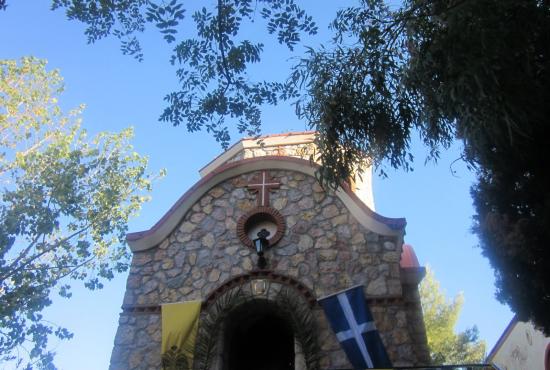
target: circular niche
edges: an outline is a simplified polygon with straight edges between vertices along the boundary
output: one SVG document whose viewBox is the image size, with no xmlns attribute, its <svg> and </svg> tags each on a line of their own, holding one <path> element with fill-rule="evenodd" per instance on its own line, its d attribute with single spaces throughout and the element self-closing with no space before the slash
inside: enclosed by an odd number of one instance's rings
<svg viewBox="0 0 550 370">
<path fill-rule="evenodd" d="M 267 238 L 270 247 L 275 245 L 281 239 L 284 234 L 285 228 L 285 224 L 283 216 L 276 210 L 270 207 L 260 207 L 255 208 L 248 212 L 239 219 L 237 225 L 237 234 L 242 243 L 248 247 L 253 248 L 253 239 L 258 238 L 257 234 L 263 229 L 266 229 L 270 234 Z"/>
</svg>

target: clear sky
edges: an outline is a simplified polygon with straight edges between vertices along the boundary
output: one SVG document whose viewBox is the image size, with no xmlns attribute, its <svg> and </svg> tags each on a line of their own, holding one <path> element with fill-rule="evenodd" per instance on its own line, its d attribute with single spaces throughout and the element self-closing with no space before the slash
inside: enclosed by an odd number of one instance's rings
<svg viewBox="0 0 550 370">
<path fill-rule="evenodd" d="M 136 135 L 134 143 L 136 151 L 149 157 L 151 171 L 167 168 L 168 176 L 155 185 L 152 201 L 144 206 L 140 216 L 130 222 L 130 231 L 139 231 L 150 228 L 189 187 L 199 180 L 198 170 L 223 150 L 207 133 L 187 133 L 184 127 L 173 127 L 157 120 L 164 107 L 163 96 L 177 88 L 174 70 L 168 62 L 170 49 L 156 32 L 147 33 L 143 38 L 146 61 L 141 63 L 120 54 L 118 42 L 113 39 L 103 40 L 93 45 L 87 45 L 82 25 L 66 20 L 63 13 L 49 11 L 49 1 L 8 0 L 8 9 L 0 14 L 0 59 L 15 59 L 29 55 L 49 60 L 49 68 L 58 68 L 65 79 L 66 91 L 59 101 L 66 111 L 84 102 L 87 106 L 83 126 L 91 132 L 106 130 L 118 131 L 130 125 L 135 127 Z M 476 239 L 470 232 L 473 212 L 469 190 L 474 178 L 461 163 L 452 164 L 461 150 L 457 145 L 443 155 L 438 164 L 424 164 L 425 150 L 417 143 L 413 144 L 417 158 L 414 172 L 389 171 L 389 179 L 374 178 L 374 194 L 377 212 L 388 217 L 406 217 L 408 222 L 406 242 L 413 245 L 422 265 L 429 263 L 450 298 L 462 290 L 466 298 L 458 330 L 477 325 L 490 350 L 512 317 L 512 312 L 494 299 L 494 277 L 488 262 L 481 254 Z M 46 311 L 47 319 L 70 329 L 75 335 L 74 340 L 50 343 L 57 353 L 56 363 L 61 370 L 107 370 L 125 286 L 126 274 L 120 274 L 101 292 L 91 292 L 76 286 L 72 300 L 54 298 L 54 304 Z M 307 130 L 306 124 L 295 117 L 290 105 L 265 109 L 263 130 L 266 134 Z M 286 76 L 289 54 L 275 47 L 267 51 L 264 64 L 253 69 L 258 73 L 281 79 Z M 303 1 L 303 7 L 318 19 L 321 33 L 312 43 L 327 37 L 326 27 L 337 7 L 333 2 Z M 231 141 L 240 139 L 236 134 Z"/>
</svg>

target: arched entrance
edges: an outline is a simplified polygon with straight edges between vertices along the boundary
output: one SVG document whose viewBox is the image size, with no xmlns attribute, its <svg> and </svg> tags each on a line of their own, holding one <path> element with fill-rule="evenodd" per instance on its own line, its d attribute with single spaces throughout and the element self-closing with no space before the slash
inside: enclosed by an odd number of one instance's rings
<svg viewBox="0 0 550 370">
<path fill-rule="evenodd" d="M 311 291 L 298 281 L 290 277 L 267 271 L 255 271 L 250 274 L 235 276 L 207 295 L 201 317 L 195 350 L 194 368 L 201 370 L 290 370 L 319 369 L 319 351 L 317 326 L 312 309 L 316 301 Z"/>
<path fill-rule="evenodd" d="M 294 348 L 294 335 L 291 325 L 283 315 L 277 311 L 276 306 L 266 300 L 253 300 L 240 306 L 231 313 L 226 319 L 224 334 L 224 370 L 294 370 L 295 353 Z"/>
</svg>

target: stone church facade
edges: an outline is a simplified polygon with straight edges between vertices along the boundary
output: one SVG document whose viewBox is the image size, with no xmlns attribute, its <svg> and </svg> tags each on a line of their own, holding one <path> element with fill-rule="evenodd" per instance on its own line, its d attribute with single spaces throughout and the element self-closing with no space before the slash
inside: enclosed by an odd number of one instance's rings
<svg viewBox="0 0 550 370">
<path fill-rule="evenodd" d="M 198 333 L 213 343 L 212 355 L 206 360 L 195 357 L 196 367 L 220 370 L 247 369 L 250 365 L 240 358 L 246 353 L 264 362 L 287 356 L 288 368 L 352 369 L 347 358 L 330 327 L 316 299 L 358 285 L 363 285 L 366 299 L 389 356 L 395 366 L 426 365 L 429 360 L 424 325 L 417 286 L 424 274 L 411 249 L 403 250 L 405 220 L 386 218 L 374 212 L 370 173 L 364 174 L 362 183 L 354 184 L 354 189 L 345 184 L 335 192 L 323 189 L 315 179 L 315 164 L 308 159 L 313 150 L 313 132 L 267 136 L 260 145 L 256 139 L 243 139 L 201 170 L 202 179 L 180 198 L 164 217 L 149 230 L 127 235 L 133 257 L 109 369 L 161 369 L 161 304 L 197 300 L 203 301 L 200 325 L 210 323 L 209 332 Z M 264 254 L 267 264 L 260 269 L 252 240 L 263 227 L 270 231 L 269 246 Z M 277 368 L 261 365 L 257 369 Z M 203 320 L 204 314 L 215 320 Z"/>
</svg>

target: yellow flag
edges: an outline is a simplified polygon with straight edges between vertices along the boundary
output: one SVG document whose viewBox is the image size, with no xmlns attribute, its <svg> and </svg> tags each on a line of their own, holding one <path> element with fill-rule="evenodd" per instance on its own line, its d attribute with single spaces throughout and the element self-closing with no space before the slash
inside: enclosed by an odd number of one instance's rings
<svg viewBox="0 0 550 370">
<path fill-rule="evenodd" d="M 201 301 L 187 301 L 189 302 L 172 303 L 162 305 L 161 311 L 162 315 L 162 338 L 161 353 L 164 361 L 169 363 L 182 361 L 182 355 L 184 356 L 184 360 L 187 364 L 188 368 L 192 368 L 195 343 L 198 329 L 199 317 L 201 305 Z"/>
</svg>

